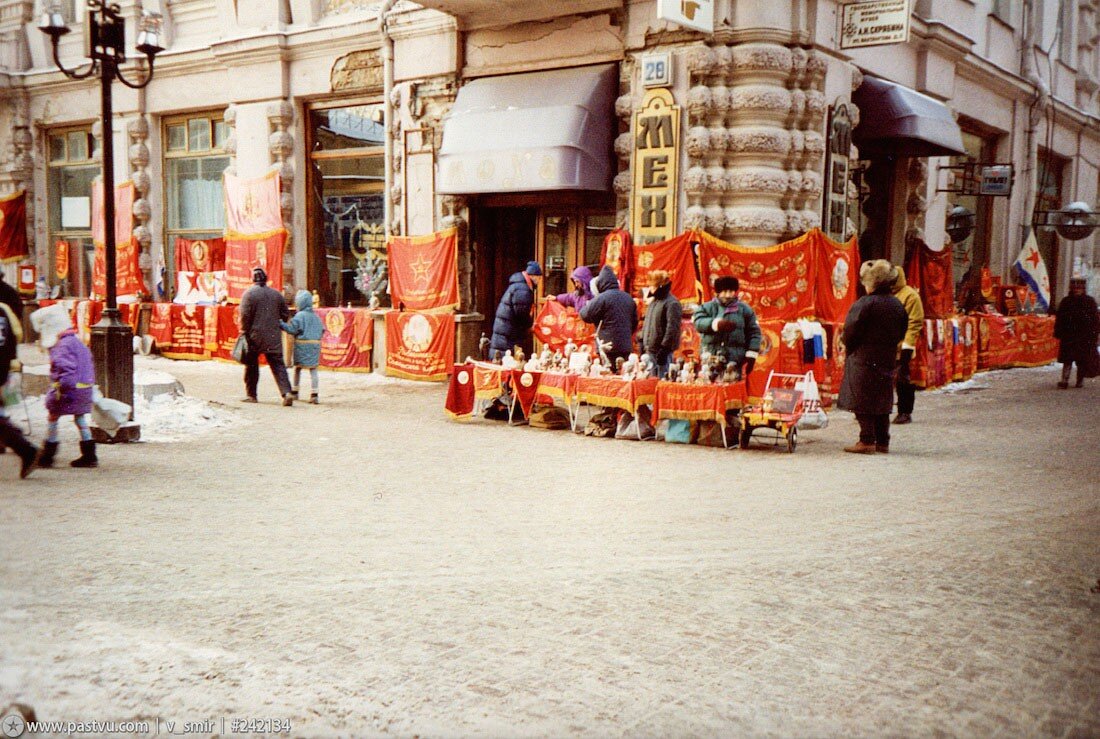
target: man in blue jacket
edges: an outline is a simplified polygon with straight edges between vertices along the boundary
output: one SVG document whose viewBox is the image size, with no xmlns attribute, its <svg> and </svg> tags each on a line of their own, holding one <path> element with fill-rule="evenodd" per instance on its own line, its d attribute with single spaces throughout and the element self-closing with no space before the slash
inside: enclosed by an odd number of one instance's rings
<svg viewBox="0 0 1100 739">
<path fill-rule="evenodd" d="M 543 272 L 538 262 L 530 261 L 523 272 L 514 273 L 509 279 L 508 285 L 498 305 L 494 319 L 492 336 L 489 347 L 490 359 L 496 359 L 518 344 L 522 346 L 534 323 L 532 311 L 534 303 L 534 291 Z"/>
<path fill-rule="evenodd" d="M 581 320 L 598 326 L 597 339 L 602 345 L 607 347 L 606 354 L 613 368 L 617 358 L 626 358 L 633 350 L 633 336 L 638 324 L 637 307 L 630 295 L 620 289 L 618 280 L 610 267 L 605 264 L 592 284 L 594 297 L 580 311 Z"/>
</svg>

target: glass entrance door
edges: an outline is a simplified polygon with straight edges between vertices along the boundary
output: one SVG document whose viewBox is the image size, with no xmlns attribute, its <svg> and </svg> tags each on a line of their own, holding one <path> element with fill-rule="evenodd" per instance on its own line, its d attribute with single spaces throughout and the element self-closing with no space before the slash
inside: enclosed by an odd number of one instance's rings
<svg viewBox="0 0 1100 739">
<path fill-rule="evenodd" d="M 544 276 L 540 288 L 540 296 L 552 296 L 571 291 L 573 287 L 570 281 L 570 275 L 577 266 L 590 266 L 595 276 L 605 236 L 614 228 L 615 214 L 609 211 L 587 211 L 579 209 L 543 209 L 539 215 L 536 259 L 543 265 Z"/>
</svg>

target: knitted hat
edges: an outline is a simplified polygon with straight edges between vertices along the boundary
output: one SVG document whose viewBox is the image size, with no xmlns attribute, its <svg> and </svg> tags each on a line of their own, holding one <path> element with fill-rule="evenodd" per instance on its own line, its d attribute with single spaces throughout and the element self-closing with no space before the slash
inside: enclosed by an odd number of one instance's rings
<svg viewBox="0 0 1100 739">
<path fill-rule="evenodd" d="M 252 282 L 259 284 L 266 284 L 268 278 L 264 269 L 260 267 L 254 267 L 252 271 Z"/>
<path fill-rule="evenodd" d="M 528 261 L 525 271 L 526 274 L 534 276 L 541 276 L 542 272 L 541 267 L 537 261 Z"/>
<path fill-rule="evenodd" d="M 717 278 L 714 283 L 714 288 L 715 294 L 729 290 L 735 291 L 739 290 L 739 282 L 738 278 L 731 276 L 723 276 Z"/>
<path fill-rule="evenodd" d="M 63 304 L 58 303 L 35 311 L 30 315 L 32 326 L 39 335 L 42 347 L 48 349 L 56 345 L 60 333 L 73 327 L 72 321 L 68 311 Z"/>
<path fill-rule="evenodd" d="M 867 292 L 872 293 L 883 286 L 892 285 L 897 278 L 897 270 L 889 261 L 881 259 L 865 261 L 860 268 L 860 280 Z"/>
</svg>

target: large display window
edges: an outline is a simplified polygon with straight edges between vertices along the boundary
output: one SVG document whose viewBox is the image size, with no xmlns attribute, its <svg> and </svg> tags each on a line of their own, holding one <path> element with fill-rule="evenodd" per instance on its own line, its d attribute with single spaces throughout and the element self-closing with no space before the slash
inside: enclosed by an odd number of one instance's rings
<svg viewBox="0 0 1100 739">
<path fill-rule="evenodd" d="M 91 235 L 91 197 L 93 180 L 100 175 L 100 164 L 97 160 L 96 142 L 89 125 L 49 130 L 45 137 L 47 152 L 47 214 L 50 249 L 49 283 L 60 286 L 60 295 L 67 297 L 82 297 L 90 294 L 94 253 Z"/>
</svg>

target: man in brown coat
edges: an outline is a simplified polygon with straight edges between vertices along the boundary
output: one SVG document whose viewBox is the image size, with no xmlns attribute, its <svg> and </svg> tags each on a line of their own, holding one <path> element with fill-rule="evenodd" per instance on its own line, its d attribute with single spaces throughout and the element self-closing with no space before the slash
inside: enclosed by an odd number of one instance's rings
<svg viewBox="0 0 1100 739">
<path fill-rule="evenodd" d="M 283 357 L 280 321 L 288 321 L 289 311 L 282 293 L 267 286 L 267 274 L 262 268 L 256 266 L 253 270 L 253 286 L 243 294 L 240 305 L 241 330 L 248 342 L 248 352 L 244 359 L 245 369 L 244 380 L 246 387 L 246 396 L 242 402 L 257 403 L 257 389 L 259 373 L 259 360 L 261 353 L 265 357 L 277 384 L 284 406 L 291 406 L 294 401 Z"/>
</svg>

